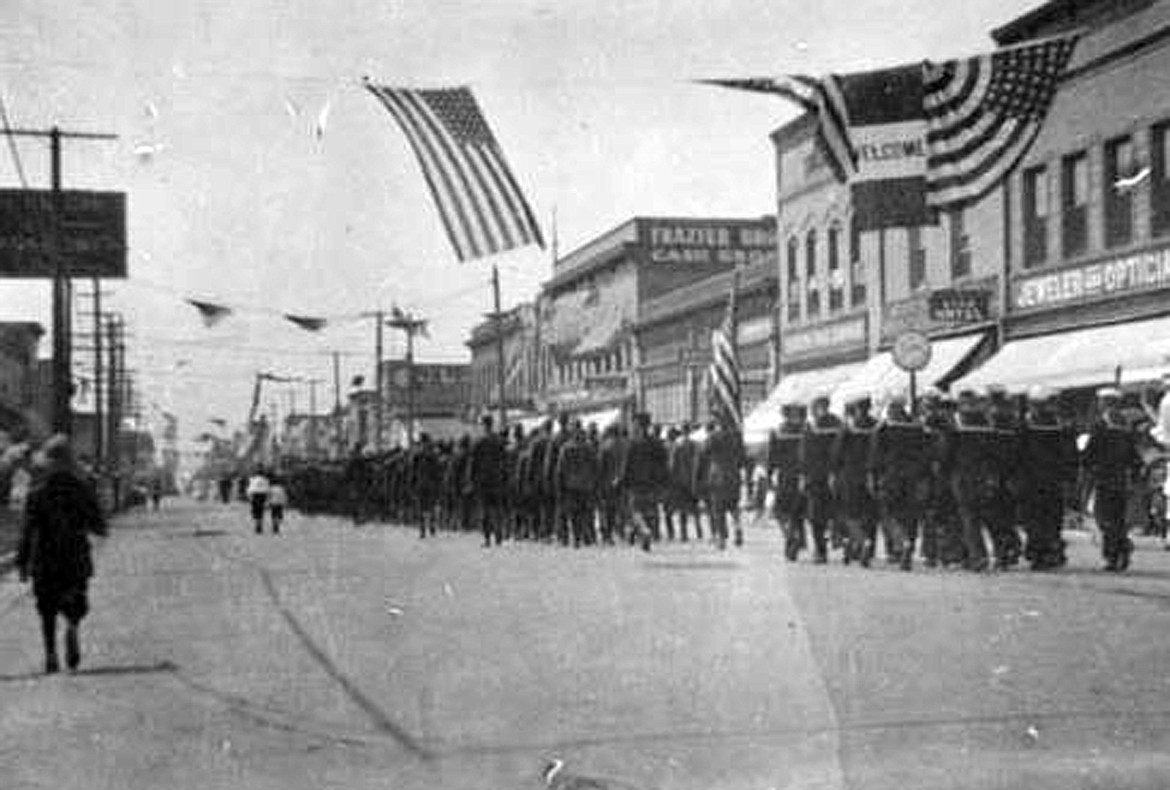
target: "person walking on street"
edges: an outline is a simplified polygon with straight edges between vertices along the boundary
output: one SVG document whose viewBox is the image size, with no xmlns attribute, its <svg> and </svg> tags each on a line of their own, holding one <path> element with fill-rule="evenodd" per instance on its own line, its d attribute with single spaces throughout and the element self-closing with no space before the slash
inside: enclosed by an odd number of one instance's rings
<svg viewBox="0 0 1170 790">
<path fill-rule="evenodd" d="M 634 418 L 634 432 L 621 458 L 618 478 L 620 486 L 626 493 L 629 499 L 629 510 L 635 528 L 630 540 L 640 539 L 643 551 L 650 551 L 652 541 L 658 533 L 658 504 L 661 491 L 668 479 L 667 459 L 663 445 L 650 435 L 650 415 L 645 412 L 638 412 Z"/>
<path fill-rule="evenodd" d="M 888 405 L 886 419 L 875 433 L 871 453 L 870 468 L 892 544 L 886 551 L 896 557 L 902 570 L 908 571 L 912 569 L 915 550 L 930 494 L 931 475 L 929 438 L 923 425 L 909 413 L 905 399 L 898 397 Z"/>
<path fill-rule="evenodd" d="M 68 438 L 57 436 L 48 442 L 43 450 L 45 474 L 28 495 L 16 562 L 20 579 L 25 582 L 31 580 L 38 613 L 40 617 L 45 658 L 44 667 L 47 675 L 59 671 L 56 635 L 57 618 L 62 615 L 66 620 L 65 642 L 65 661 L 68 669 L 76 671 L 81 659 L 79 627 L 89 610 L 87 587 L 94 570 L 88 534 L 107 535 L 108 528 L 95 493 L 77 474 Z"/>
<path fill-rule="evenodd" d="M 770 434 L 767 464 L 768 476 L 774 486 L 774 515 L 784 535 L 785 541 L 785 555 L 788 561 L 796 561 L 800 551 L 806 547 L 804 519 L 804 498 L 800 488 L 800 450 L 805 432 L 802 407 L 796 404 L 783 404 L 782 409 L 782 422 L 778 429 Z"/>
<path fill-rule="evenodd" d="M 819 396 L 813 400 L 808 428 L 804 435 L 800 452 L 800 462 L 802 477 L 802 489 L 807 499 L 808 517 L 813 535 L 815 553 L 814 560 L 815 564 L 825 564 L 828 559 L 828 541 L 830 528 L 837 515 L 833 487 L 832 451 L 844 427 L 841 419 L 829 411 L 829 397 Z"/>
<path fill-rule="evenodd" d="M 1129 486 L 1141 469 L 1142 462 L 1137 449 L 1136 440 L 1122 413 L 1120 392 L 1113 388 L 1104 388 L 1097 393 L 1102 416 L 1091 432 L 1083 454 L 1083 464 L 1094 486 L 1094 515 L 1102 535 L 1102 548 L 1106 571 L 1121 572 L 1128 568 L 1133 545 L 1127 535 L 1126 505 Z"/>
<path fill-rule="evenodd" d="M 246 492 L 250 505 L 255 534 L 262 534 L 264 517 L 270 491 L 270 482 L 263 469 L 258 467 L 248 481 Z"/>
<path fill-rule="evenodd" d="M 268 506 L 273 534 L 279 534 L 283 521 L 285 510 L 288 504 L 288 496 L 286 488 L 281 477 L 274 475 L 270 483 L 268 498 Z"/>
<path fill-rule="evenodd" d="M 486 414 L 481 420 L 483 432 L 471 446 L 467 467 L 467 474 L 465 491 L 474 497 L 476 517 L 479 521 L 484 541 L 484 547 L 491 547 L 493 536 L 497 546 L 503 543 L 503 501 L 505 490 L 505 456 L 506 450 L 503 439 L 494 431 L 492 417 Z"/>
<path fill-rule="evenodd" d="M 572 543 L 575 548 L 596 544 L 596 534 L 594 528 L 594 509 L 600 472 L 597 454 L 582 428 L 580 420 L 573 420 L 568 430 L 567 439 L 562 443 L 554 475 L 556 499 L 563 509 L 572 534 Z"/>
<path fill-rule="evenodd" d="M 728 537 L 728 522 L 729 516 L 735 523 L 734 540 L 737 547 L 743 545 L 743 534 L 739 511 L 741 472 L 744 465 L 744 454 L 741 436 L 738 431 L 729 430 L 720 419 L 709 423 L 707 440 L 700 449 L 695 463 L 692 490 L 700 493 L 706 501 L 712 536 L 720 550 L 726 549 Z"/>
<path fill-rule="evenodd" d="M 836 485 L 835 495 L 839 506 L 839 518 L 845 529 L 843 560 L 847 564 L 855 560 L 867 567 L 872 559 L 877 525 L 873 481 L 871 471 L 871 449 L 878 424 L 871 414 L 871 400 L 867 395 L 857 398 L 846 405 L 847 422 L 834 447 L 832 464 Z"/>
</svg>

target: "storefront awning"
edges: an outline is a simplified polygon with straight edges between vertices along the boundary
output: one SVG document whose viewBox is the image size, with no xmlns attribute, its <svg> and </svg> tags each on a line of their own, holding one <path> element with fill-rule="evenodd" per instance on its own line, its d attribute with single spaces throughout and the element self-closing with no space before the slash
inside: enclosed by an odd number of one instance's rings
<svg viewBox="0 0 1170 790">
<path fill-rule="evenodd" d="M 909 387 L 909 374 L 897 366 L 891 352 L 887 351 L 870 358 L 859 372 L 834 390 L 831 397 L 832 411 L 843 412 L 846 404 L 857 398 L 867 396 L 878 401 L 897 395 L 907 394 Z M 932 341 L 930 363 L 916 374 L 919 387 L 933 386 L 945 381 L 974 353 L 979 345 L 987 337 L 984 332 Z"/>
<path fill-rule="evenodd" d="M 1119 376 L 1123 383 L 1157 380 L 1163 372 L 1170 371 L 1170 317 L 1090 328 L 1012 341 L 979 368 L 956 383 L 956 388 L 979 388 L 997 384 L 1013 391 L 1023 391 L 1036 384 L 1059 389 L 1097 386 L 1116 382 Z"/>
<path fill-rule="evenodd" d="M 766 442 L 770 432 L 781 423 L 781 406 L 790 403 L 806 404 L 817 395 L 828 395 L 841 383 L 859 372 L 865 364 L 857 362 L 792 373 L 781 378 L 765 400 L 760 403 L 744 418 L 744 441 L 750 445 Z"/>
</svg>

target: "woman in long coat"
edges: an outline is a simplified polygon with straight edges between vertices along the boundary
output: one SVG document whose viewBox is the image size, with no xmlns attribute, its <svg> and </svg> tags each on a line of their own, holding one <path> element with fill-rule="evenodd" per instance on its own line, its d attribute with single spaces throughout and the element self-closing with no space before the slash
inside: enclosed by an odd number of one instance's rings
<svg viewBox="0 0 1170 790">
<path fill-rule="evenodd" d="M 107 526 L 94 491 L 76 470 L 68 441 L 63 437 L 53 437 L 43 449 L 46 466 L 43 476 L 27 496 L 24 522 L 17 558 L 17 566 L 22 580 L 31 579 L 38 612 L 40 616 L 44 643 L 46 673 L 53 673 L 59 670 L 56 641 L 56 619 L 60 615 L 66 619 L 65 647 L 67 667 L 75 670 L 80 662 L 79 626 L 89 609 L 87 591 L 89 578 L 93 575 L 93 563 L 88 533 L 107 535 Z"/>
</svg>

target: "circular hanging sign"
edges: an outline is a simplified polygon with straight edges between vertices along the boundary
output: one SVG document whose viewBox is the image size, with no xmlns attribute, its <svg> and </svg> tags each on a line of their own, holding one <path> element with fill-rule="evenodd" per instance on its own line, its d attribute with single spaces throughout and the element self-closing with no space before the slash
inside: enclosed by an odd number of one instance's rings
<svg viewBox="0 0 1170 790">
<path fill-rule="evenodd" d="M 903 370 L 910 372 L 921 370 L 931 361 L 931 344 L 929 338 L 920 332 L 910 331 L 899 335 L 895 342 L 893 349 L 893 358 L 897 366 Z"/>
</svg>

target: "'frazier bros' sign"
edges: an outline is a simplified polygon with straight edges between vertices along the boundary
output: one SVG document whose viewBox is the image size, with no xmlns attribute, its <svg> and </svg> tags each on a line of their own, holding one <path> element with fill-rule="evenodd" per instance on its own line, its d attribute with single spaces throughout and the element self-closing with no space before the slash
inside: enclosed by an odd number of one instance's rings
<svg viewBox="0 0 1170 790">
<path fill-rule="evenodd" d="M 775 254 L 775 231 L 758 223 L 753 225 L 695 224 L 656 222 L 647 228 L 646 238 L 650 260 L 655 263 L 700 264 L 724 264 L 735 265 L 753 263 Z"/>
<path fill-rule="evenodd" d="M 1170 287 L 1170 247 L 1049 273 L 1022 278 L 1014 284 L 1014 307 L 1024 310 L 1095 300 L 1122 293 L 1154 290 Z"/>
</svg>

